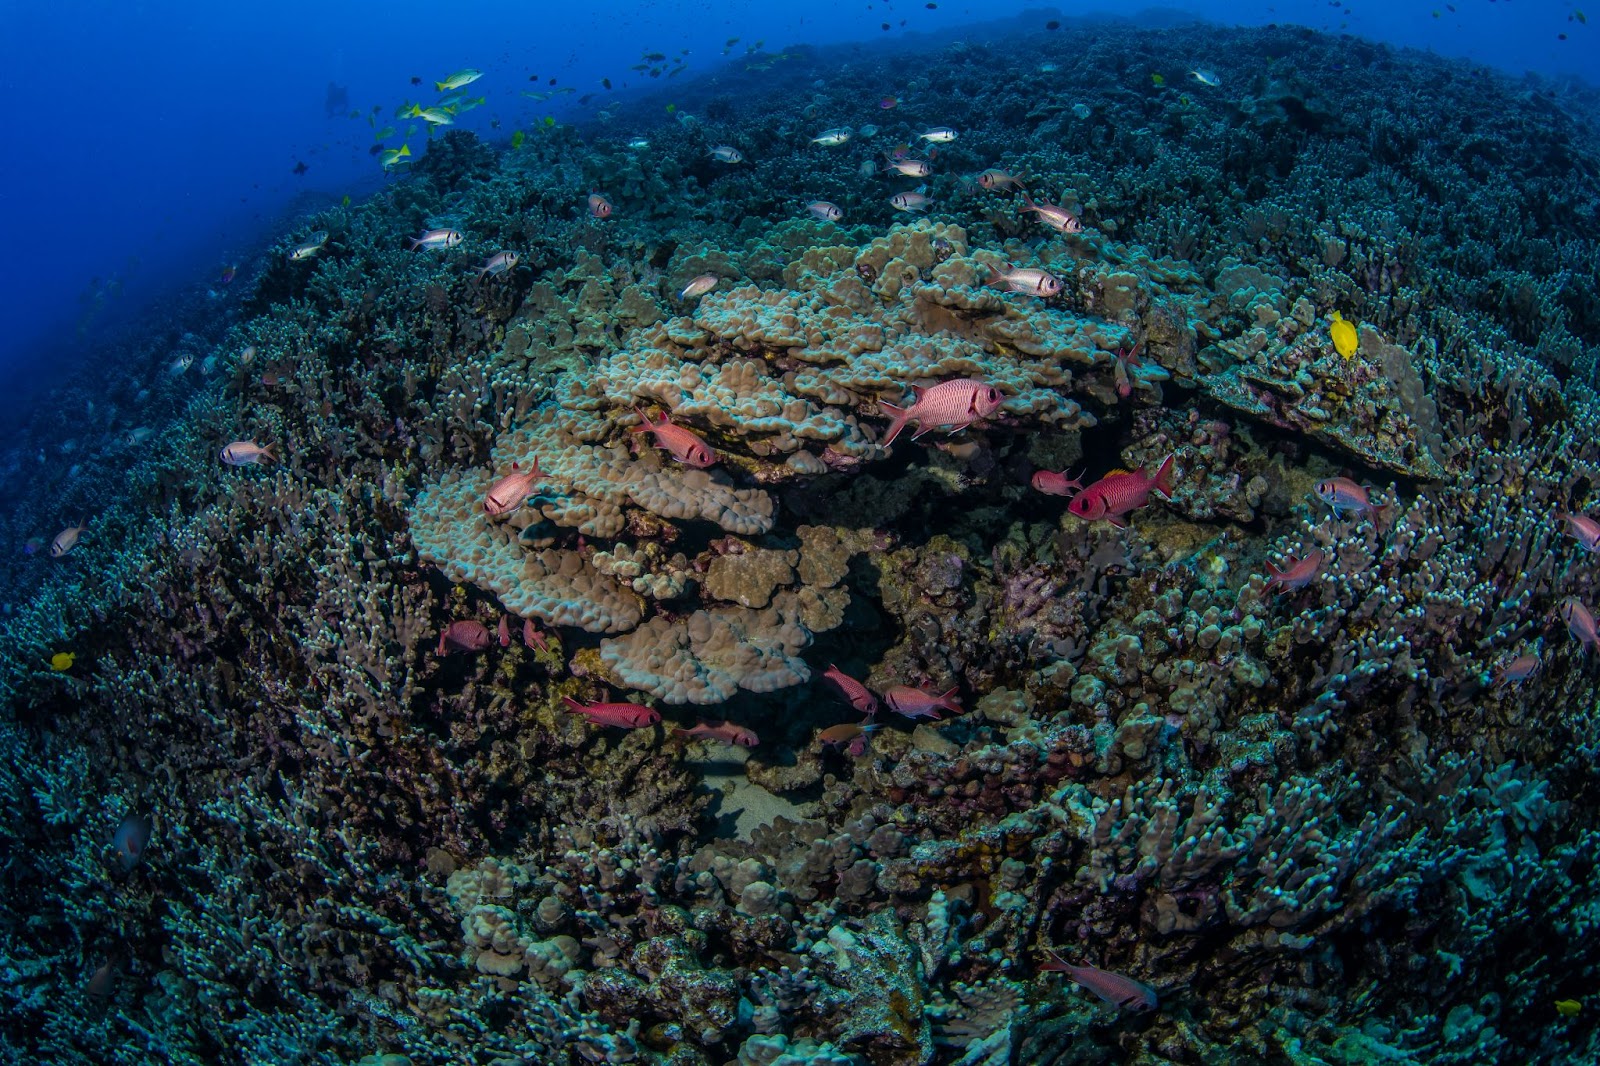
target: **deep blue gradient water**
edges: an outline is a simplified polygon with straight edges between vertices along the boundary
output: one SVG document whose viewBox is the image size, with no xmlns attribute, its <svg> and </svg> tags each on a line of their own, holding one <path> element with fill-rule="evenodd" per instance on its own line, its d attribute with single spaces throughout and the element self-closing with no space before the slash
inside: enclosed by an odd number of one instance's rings
<svg viewBox="0 0 1600 1066">
<path fill-rule="evenodd" d="M 792 45 L 884 41 L 1020 17 L 1043 33 L 1049 19 L 1107 11 L 1105 3 L 1067 4 L 1054 9 L 1012 0 L 826 0 L 720 0 L 711 15 L 695 0 L 608 3 L 478 2 L 464 4 L 282 0 L 272 6 L 95 0 L 75 4 L 0 4 L 0 39 L 6 42 L 7 147 L 0 165 L 0 198 L 11 235 L 1 288 L 0 385 L 13 401 L 30 386 L 48 385 L 70 364 L 166 307 L 193 310 L 227 264 L 244 264 L 303 210 L 363 194 L 387 180 L 373 151 L 376 131 L 396 126 L 395 147 L 413 125 L 412 151 L 424 148 L 423 122 L 394 117 L 405 102 L 432 103 L 434 81 L 467 66 L 486 73 L 468 92 L 485 96 L 485 105 L 459 116 L 458 126 L 503 139 L 550 115 L 561 122 L 589 120 L 631 88 L 668 86 L 675 68 L 681 80 Z M 1600 81 L 1596 30 L 1568 0 L 1459 0 L 1455 3 L 1309 0 L 1233 3 L 1192 1 L 1143 12 L 1111 4 L 1118 17 L 1159 23 L 1196 17 L 1245 25 L 1288 22 L 1464 57 L 1506 70 Z M 642 63 L 662 71 L 657 79 L 631 68 Z M 537 101 L 524 93 L 574 90 Z"/>
</svg>

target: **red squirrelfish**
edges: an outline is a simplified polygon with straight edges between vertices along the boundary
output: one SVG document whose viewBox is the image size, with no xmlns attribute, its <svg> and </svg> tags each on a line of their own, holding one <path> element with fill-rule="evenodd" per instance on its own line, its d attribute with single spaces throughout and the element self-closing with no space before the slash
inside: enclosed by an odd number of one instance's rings
<svg viewBox="0 0 1600 1066">
<path fill-rule="evenodd" d="M 713 148 L 709 153 L 711 157 L 723 163 L 736 164 L 743 161 L 744 157 L 738 149 L 727 145 L 721 145 Z"/>
<path fill-rule="evenodd" d="M 628 729 L 643 728 L 653 726 L 661 721 L 661 715 L 654 709 L 633 703 L 598 703 L 584 704 L 570 697 L 562 697 L 569 712 L 585 716 L 594 724 Z"/>
<path fill-rule="evenodd" d="M 509 621 L 506 616 L 502 616 L 499 622 L 497 636 L 499 644 L 503 648 L 509 647 L 511 643 L 511 633 Z"/>
<path fill-rule="evenodd" d="M 869 690 L 860 682 L 839 670 L 835 665 L 830 664 L 820 677 L 832 683 L 850 706 L 860 713 L 870 716 L 876 714 L 878 707 L 877 700 Z"/>
<path fill-rule="evenodd" d="M 1339 515 L 1352 511 L 1357 514 L 1371 514 L 1376 522 L 1384 510 L 1371 502 L 1368 490 L 1363 486 L 1347 478 L 1337 477 L 1318 482 L 1315 493 Z"/>
<path fill-rule="evenodd" d="M 1034 268 L 1013 268 L 1003 273 L 990 267 L 986 285 L 1003 288 L 1011 292 L 1051 299 L 1062 291 L 1062 283 L 1059 278 L 1042 269 Z"/>
<path fill-rule="evenodd" d="M 249 465 L 263 465 L 276 461 L 275 445 L 260 446 L 253 440 L 229 442 L 220 452 L 221 461 L 228 465 L 238 466 Z"/>
<path fill-rule="evenodd" d="M 808 204 L 807 209 L 810 214 L 819 220 L 837 222 L 843 218 L 843 210 L 836 204 L 826 201 L 815 201 Z"/>
<path fill-rule="evenodd" d="M 1575 597 L 1569 597 L 1562 601 L 1559 610 L 1560 616 L 1568 625 L 1569 633 L 1584 646 L 1585 654 L 1591 648 L 1595 647 L 1600 638 L 1596 628 L 1596 621 L 1590 610 Z"/>
<path fill-rule="evenodd" d="M 114 834 L 112 842 L 124 872 L 130 871 L 142 860 L 152 829 L 152 821 L 148 816 L 137 814 L 130 814 L 123 819 Z"/>
<path fill-rule="evenodd" d="M 701 722 L 689 729 L 674 728 L 672 732 L 675 736 L 687 738 L 702 738 L 716 740 L 726 744 L 752 748 L 759 744 L 759 739 L 756 733 L 745 727 L 726 721 L 721 721 L 713 723 Z"/>
<path fill-rule="evenodd" d="M 643 421 L 643 425 L 633 428 L 632 433 L 649 432 L 655 434 L 656 443 L 667 450 L 676 460 L 692 467 L 705 468 L 712 466 L 716 461 L 716 453 L 697 435 L 688 429 L 673 423 L 669 415 L 664 415 L 661 422 L 653 423 L 641 412 L 636 412 Z"/>
<path fill-rule="evenodd" d="M 588 196 L 588 206 L 591 216 L 597 219 L 604 219 L 610 217 L 613 209 L 611 203 L 603 196 L 597 193 L 593 193 Z"/>
<path fill-rule="evenodd" d="M 1585 515 L 1561 512 L 1556 515 L 1559 521 L 1565 523 L 1568 533 L 1590 552 L 1600 553 L 1600 522 Z"/>
<path fill-rule="evenodd" d="M 436 654 L 440 656 L 457 653 L 476 653 L 487 649 L 491 644 L 493 639 L 488 629 L 482 623 L 475 620 L 459 620 L 451 623 L 441 632 Z"/>
<path fill-rule="evenodd" d="M 1125 515 L 1146 504 L 1152 490 L 1169 499 L 1173 488 L 1173 456 L 1168 455 L 1152 477 L 1143 471 L 1114 471 L 1082 490 L 1068 505 L 1069 513 L 1087 521 L 1104 520 L 1119 528 L 1126 527 Z"/>
<path fill-rule="evenodd" d="M 86 527 L 85 523 L 80 522 L 80 524 L 63 529 L 52 541 L 50 547 L 50 555 L 54 558 L 62 557 L 74 549 Z"/>
<path fill-rule="evenodd" d="M 512 463 L 512 472 L 496 481 L 486 493 L 483 504 L 485 513 L 492 517 L 502 516 L 513 512 L 520 508 L 531 493 L 535 481 L 546 476 L 539 466 L 536 456 L 531 467 L 524 472 L 517 463 Z"/>
<path fill-rule="evenodd" d="M 1034 490 L 1048 495 L 1069 496 L 1082 489 L 1082 481 L 1064 471 L 1056 472 L 1041 469 L 1032 476 L 1031 485 Z"/>
<path fill-rule="evenodd" d="M 1080 222 L 1068 209 L 1045 202 L 1036 202 L 1024 191 L 1023 196 L 1026 206 L 1019 210 L 1036 212 L 1043 224 L 1064 234 L 1073 234 L 1081 232 L 1082 227 Z"/>
<path fill-rule="evenodd" d="M 535 627 L 533 619 L 525 619 L 522 634 L 524 645 L 530 649 L 536 647 L 542 651 L 548 651 L 548 644 L 544 635 Z"/>
<path fill-rule="evenodd" d="M 1538 655 L 1529 653 L 1517 656 L 1497 667 L 1495 673 L 1495 689 L 1503 689 L 1511 684 L 1522 682 L 1535 674 L 1542 663 Z"/>
<path fill-rule="evenodd" d="M 1325 560 L 1325 554 L 1319 550 L 1314 550 L 1299 560 L 1290 558 L 1282 568 L 1277 568 L 1268 563 L 1267 568 L 1269 575 L 1266 585 L 1269 589 L 1276 584 L 1282 592 L 1301 588 L 1310 583 L 1320 572 Z"/>
<path fill-rule="evenodd" d="M 963 710 L 955 698 L 959 688 L 954 687 L 941 694 L 932 694 L 920 689 L 904 686 L 894 686 L 883 692 L 884 700 L 891 709 L 909 718 L 926 718 L 938 719 L 940 709 L 959 714 Z"/>
<path fill-rule="evenodd" d="M 1154 989 L 1129 977 L 1090 966 L 1082 966 L 1069 963 L 1052 951 L 1050 960 L 1040 965 L 1042 971 L 1060 972 L 1107 1003 L 1132 1012 L 1141 1012 L 1155 1009 L 1159 1000 Z"/>
<path fill-rule="evenodd" d="M 936 428 L 946 428 L 951 433 L 958 432 L 977 420 L 989 417 L 1003 405 L 1005 398 L 998 390 L 982 381 L 973 379 L 958 379 L 938 384 L 927 389 L 915 388 L 915 401 L 904 409 L 880 400 L 880 404 L 893 419 L 882 445 L 888 448 L 908 422 L 917 421 L 918 429 L 912 440 Z"/>
</svg>

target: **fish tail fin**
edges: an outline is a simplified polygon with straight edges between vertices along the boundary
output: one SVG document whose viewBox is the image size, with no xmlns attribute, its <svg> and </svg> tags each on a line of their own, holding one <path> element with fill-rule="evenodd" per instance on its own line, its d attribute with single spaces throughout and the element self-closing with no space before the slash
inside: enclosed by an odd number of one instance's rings
<svg viewBox="0 0 1600 1066">
<path fill-rule="evenodd" d="M 1028 211 L 1039 211 L 1038 206 L 1029 194 L 1027 190 L 1023 187 L 1022 192 L 1022 198 L 1026 206 L 1019 210 Z"/>
<path fill-rule="evenodd" d="M 442 92 L 446 90 L 446 83 L 442 82 L 436 82 L 436 91 Z"/>
<path fill-rule="evenodd" d="M 1155 475 L 1152 488 L 1166 498 L 1170 499 L 1173 491 L 1175 478 L 1174 467 L 1175 453 L 1167 456 L 1160 465 Z"/>
<path fill-rule="evenodd" d="M 682 738 L 691 738 L 693 735 L 691 731 L 679 727 L 675 727 L 670 730 L 671 735 Z"/>
<path fill-rule="evenodd" d="M 410 247 L 408 250 L 414 251 L 422 245 L 421 239 L 407 238 L 410 243 Z"/>
<path fill-rule="evenodd" d="M 563 696 L 562 700 L 568 711 L 572 713 L 583 713 L 584 708 L 582 704 L 574 698 L 570 696 Z"/>
<path fill-rule="evenodd" d="M 910 419 L 910 408 L 902 408 L 893 404 L 880 400 L 880 405 L 890 416 L 892 420 L 890 426 L 882 443 L 886 449 L 894 441 Z"/>
<path fill-rule="evenodd" d="M 656 424 L 652 423 L 649 417 L 640 409 L 636 407 L 634 410 L 641 420 L 641 424 L 631 428 L 630 432 L 634 433 L 647 432 L 651 431 L 656 428 Z"/>
<path fill-rule="evenodd" d="M 278 446 L 276 442 L 265 446 L 261 450 L 261 455 L 267 462 L 271 463 L 280 461 L 280 457 L 277 450 Z"/>
<path fill-rule="evenodd" d="M 954 701 L 959 692 L 959 686 L 953 686 L 939 695 L 938 702 L 946 706 L 946 708 L 955 711 L 960 711 L 959 704 Z"/>
</svg>

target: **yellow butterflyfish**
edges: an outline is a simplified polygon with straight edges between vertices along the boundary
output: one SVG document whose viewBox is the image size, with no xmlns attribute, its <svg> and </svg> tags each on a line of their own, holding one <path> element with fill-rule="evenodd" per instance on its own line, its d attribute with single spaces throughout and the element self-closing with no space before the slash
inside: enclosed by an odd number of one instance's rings
<svg viewBox="0 0 1600 1066">
<path fill-rule="evenodd" d="M 61 672 L 68 670 L 74 665 L 75 659 L 75 653 L 62 651 L 55 653 L 50 660 L 51 667 L 54 671 Z"/>
<path fill-rule="evenodd" d="M 1559 1014 L 1565 1017 L 1571 1017 L 1575 1016 L 1580 1012 L 1582 1005 L 1580 1001 L 1569 999 L 1555 1001 L 1554 1005 Z"/>
</svg>

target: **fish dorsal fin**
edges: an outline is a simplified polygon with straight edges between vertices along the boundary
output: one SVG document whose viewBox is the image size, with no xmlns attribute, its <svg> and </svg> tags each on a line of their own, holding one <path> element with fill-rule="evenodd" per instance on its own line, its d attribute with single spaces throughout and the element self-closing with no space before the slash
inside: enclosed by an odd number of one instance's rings
<svg viewBox="0 0 1600 1066">
<path fill-rule="evenodd" d="M 1118 467 L 1112 469 L 1106 473 L 1105 477 L 1109 477 L 1117 475 L 1127 475 L 1133 472 L 1126 469 Z"/>
</svg>

